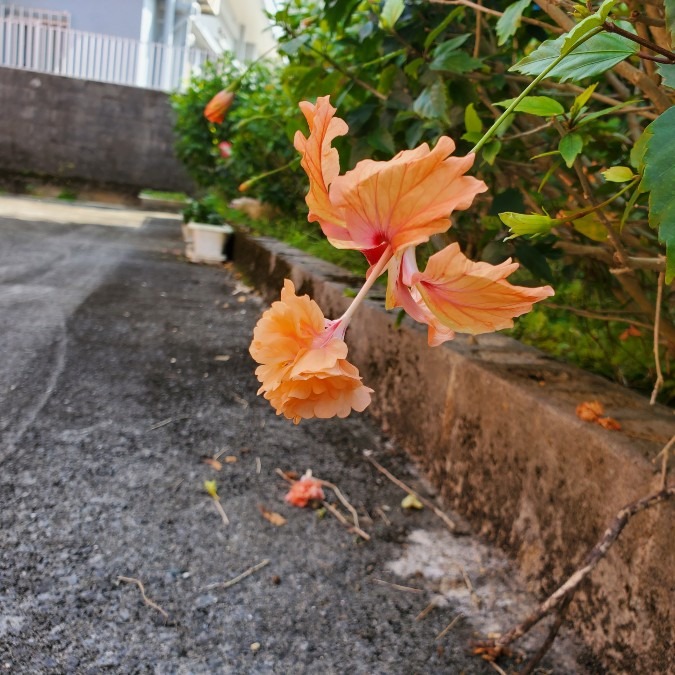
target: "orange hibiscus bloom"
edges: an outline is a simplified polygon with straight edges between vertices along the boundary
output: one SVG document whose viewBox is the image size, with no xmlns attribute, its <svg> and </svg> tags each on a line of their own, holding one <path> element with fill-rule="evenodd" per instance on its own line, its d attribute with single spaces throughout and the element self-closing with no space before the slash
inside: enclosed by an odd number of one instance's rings
<svg viewBox="0 0 675 675">
<path fill-rule="evenodd" d="M 234 93 L 226 90 L 222 90 L 213 97 L 206 106 L 204 110 L 204 117 L 212 123 L 219 124 L 223 122 L 228 111 L 234 100 Z"/>
<path fill-rule="evenodd" d="M 352 410 L 363 411 L 370 403 L 372 390 L 363 385 L 357 369 L 347 361 L 347 346 L 343 340 L 344 330 L 340 321 L 327 321 L 317 304 L 306 295 L 298 297 L 291 280 L 285 280 L 280 301 L 275 302 L 262 316 L 255 328 L 250 354 L 259 365 L 255 372 L 261 384 L 258 394 L 262 393 L 279 413 L 299 424 L 300 419 L 346 417 Z"/>
<path fill-rule="evenodd" d="M 310 209 L 309 220 L 317 220 L 332 244 L 339 248 L 362 250 L 371 264 L 375 264 L 386 251 L 392 256 L 404 248 L 426 242 L 431 235 L 446 231 L 451 225 L 449 217 L 452 211 L 468 208 L 477 194 L 487 190 L 485 183 L 465 174 L 473 165 L 474 155 L 463 157 L 450 157 L 456 146 L 449 137 L 441 137 L 432 151 L 426 143 L 415 149 L 403 151 L 388 161 L 364 160 L 340 177 L 338 152 L 330 145 L 336 137 L 347 134 L 348 128 L 344 121 L 334 116 L 336 111 L 325 96 L 317 99 L 316 105 L 306 102 L 300 103 L 311 133 L 307 138 L 300 132 L 295 133 L 295 147 L 302 155 L 301 163 L 311 182 L 306 201 Z"/>
<path fill-rule="evenodd" d="M 325 497 L 322 487 L 321 481 L 312 477 L 311 471 L 309 471 L 293 484 L 284 499 L 292 505 L 303 508 L 313 501 L 322 501 Z"/>
<path fill-rule="evenodd" d="M 430 257 L 424 273 L 417 270 L 413 249 L 408 249 L 392 261 L 387 294 L 387 304 L 388 308 L 402 306 L 411 317 L 429 326 L 429 344 L 433 346 L 453 338 L 455 331 L 476 335 L 512 327 L 514 318 L 531 311 L 533 303 L 555 294 L 550 286 L 532 288 L 512 285 L 505 279 L 520 266 L 508 260 L 498 265 L 472 261 L 462 254 L 456 242 Z"/>
</svg>

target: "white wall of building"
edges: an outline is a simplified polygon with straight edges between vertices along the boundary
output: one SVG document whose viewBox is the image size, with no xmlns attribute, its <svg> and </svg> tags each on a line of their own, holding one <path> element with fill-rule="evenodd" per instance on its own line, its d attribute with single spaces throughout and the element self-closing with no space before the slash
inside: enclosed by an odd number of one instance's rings
<svg viewBox="0 0 675 675">
<path fill-rule="evenodd" d="M 35 9 L 42 9 L 56 11 L 68 11 L 71 16 L 71 28 L 88 32 L 99 33 L 138 40 L 141 36 L 141 17 L 144 0 L 6 0 L 5 4 Z"/>
</svg>

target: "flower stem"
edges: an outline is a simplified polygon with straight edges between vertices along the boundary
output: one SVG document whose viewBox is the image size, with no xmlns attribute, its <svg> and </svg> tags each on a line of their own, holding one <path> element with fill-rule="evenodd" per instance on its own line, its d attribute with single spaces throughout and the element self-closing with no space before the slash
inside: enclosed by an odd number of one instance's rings
<svg viewBox="0 0 675 675">
<path fill-rule="evenodd" d="M 593 36 L 603 31 L 603 27 L 600 26 L 583 36 L 567 51 L 559 56 L 534 79 L 521 93 L 504 111 L 471 150 L 470 153 L 477 153 L 494 135 L 498 129 L 515 109 L 525 96 L 526 96 L 561 62 L 573 51 Z"/>
<path fill-rule="evenodd" d="M 346 311 L 339 320 L 341 331 L 343 335 L 353 315 L 356 311 L 358 307 L 364 300 L 377 278 L 379 278 L 386 268 L 392 257 L 392 251 L 388 246 L 375 266 L 371 268 L 370 272 L 364 284 Z"/>
</svg>

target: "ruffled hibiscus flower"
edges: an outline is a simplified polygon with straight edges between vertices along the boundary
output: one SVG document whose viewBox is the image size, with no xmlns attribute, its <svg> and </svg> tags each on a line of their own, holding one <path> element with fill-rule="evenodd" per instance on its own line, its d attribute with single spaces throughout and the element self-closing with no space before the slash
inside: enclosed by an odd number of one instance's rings
<svg viewBox="0 0 675 675">
<path fill-rule="evenodd" d="M 280 301 L 275 302 L 262 316 L 255 328 L 250 354 L 259 365 L 255 373 L 261 383 L 260 391 L 278 412 L 298 424 L 301 419 L 317 418 L 346 417 L 352 410 L 363 411 L 370 403 L 372 390 L 363 385 L 357 368 L 347 361 L 347 346 L 343 339 L 344 331 L 340 321 L 327 321 L 318 305 L 306 295 L 297 297 L 292 281 L 285 280 Z"/>
</svg>

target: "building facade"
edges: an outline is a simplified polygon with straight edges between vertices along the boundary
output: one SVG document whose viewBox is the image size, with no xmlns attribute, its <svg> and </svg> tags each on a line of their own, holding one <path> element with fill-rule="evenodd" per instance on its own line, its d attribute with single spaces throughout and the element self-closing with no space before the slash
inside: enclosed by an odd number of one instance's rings
<svg viewBox="0 0 675 675">
<path fill-rule="evenodd" d="M 134 0 L 115 0 L 114 6 L 107 0 L 15 0 L 11 3 L 0 4 L 0 66 L 20 68 L 81 78 L 167 90 L 180 88 L 190 74 L 201 67 L 206 60 L 217 58 L 222 52 L 231 52 L 239 61 L 247 62 L 275 47 L 263 8 L 263 0 Z"/>
</svg>

